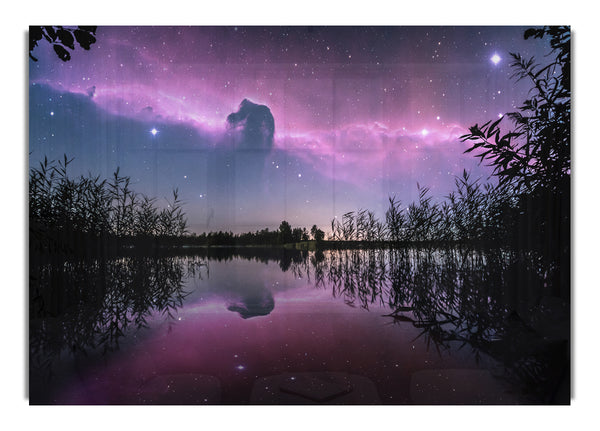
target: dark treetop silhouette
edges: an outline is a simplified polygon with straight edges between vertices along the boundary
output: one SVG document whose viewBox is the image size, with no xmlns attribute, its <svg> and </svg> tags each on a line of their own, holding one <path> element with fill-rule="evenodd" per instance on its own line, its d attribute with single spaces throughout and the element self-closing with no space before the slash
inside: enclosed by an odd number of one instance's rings
<svg viewBox="0 0 600 431">
<path fill-rule="evenodd" d="M 290 271 L 294 277 L 281 286 L 307 279 L 317 288 L 330 288 L 332 295 L 352 307 L 374 310 L 383 305 L 386 322 L 409 326 L 440 351 L 457 351 L 456 346 L 472 348 L 477 357 L 487 355 L 505 367 L 503 374 L 524 387 L 530 403 L 569 403 L 563 384 L 569 380 L 570 132 L 569 30 L 558 26 L 526 31 L 525 38 L 549 38 L 555 58 L 547 67 L 513 54 L 516 79 L 530 79 L 534 89 L 519 111 L 506 116 L 515 122 L 515 130 L 501 135 L 498 121 L 472 127 L 463 140 L 475 143 L 465 152 L 480 151 L 476 156 L 490 163 L 500 180 L 498 185 L 482 184 L 464 169 L 445 201 L 435 202 L 428 189 L 417 184 L 417 200 L 404 207 L 394 194 L 382 221 L 370 210 L 351 211 L 332 221 L 329 241 L 325 241 L 325 233 L 314 224 L 310 232 L 314 240 L 308 248 L 309 232 L 284 220 L 277 230 L 242 234 L 223 232 L 186 236 L 187 221 L 177 194 L 161 209 L 153 198 L 131 191 L 129 178 L 116 173 L 110 181 L 89 175 L 73 179 L 67 175 L 68 157 L 56 163 L 45 160 L 30 170 L 29 196 L 30 214 L 30 370 L 34 375 L 65 353 L 73 355 L 83 371 L 89 364 L 82 359 L 84 353 L 111 350 L 134 331 L 145 328 L 156 315 L 166 315 L 169 323 L 185 305 L 187 292 L 185 280 L 194 277 L 199 266 L 208 270 L 208 260 L 219 261 L 228 276 L 238 267 L 241 275 L 230 282 L 235 288 L 223 305 L 228 315 L 250 325 L 279 316 L 274 307 L 286 307 L 295 301 L 279 301 L 275 284 L 267 276 L 253 285 L 245 282 L 252 272 L 249 266 L 237 266 L 244 258 L 265 263 L 275 260 L 278 265 L 266 265 L 268 270 Z M 227 116 L 228 125 L 241 131 L 228 136 L 242 136 L 240 148 L 242 153 L 259 153 L 260 164 L 264 166 L 263 154 L 274 150 L 274 119 L 269 108 L 243 99 L 238 111 Z M 94 42 L 95 28 L 32 27 L 30 53 L 41 39 L 51 43 L 60 60 L 68 61 L 76 40 L 85 50 Z M 40 400 L 52 398 L 43 381 L 32 378 Z M 241 246 L 267 243 L 276 247 L 208 247 L 215 245 Z M 154 146 L 157 129 L 144 135 Z M 169 245 L 202 245 L 187 249 Z M 223 293 L 223 283 L 215 283 L 217 292 Z M 402 355 L 404 348 L 395 348 L 392 353 Z M 202 358 L 210 356 L 202 346 Z"/>
<path fill-rule="evenodd" d="M 44 40 L 51 44 L 58 57 L 63 61 L 67 61 L 71 59 L 71 54 L 66 48 L 74 50 L 76 41 L 84 50 L 89 50 L 91 45 L 96 42 L 95 34 L 97 26 L 80 26 L 73 28 L 58 26 L 29 26 L 29 56 L 34 61 L 39 61 L 32 55 L 32 51 L 37 47 L 39 41 Z"/>
<path fill-rule="evenodd" d="M 460 138 L 464 141 L 474 142 L 466 152 L 478 151 L 477 156 L 481 162 L 486 161 L 494 168 L 494 174 L 500 178 L 500 184 L 510 191 L 516 204 L 508 213 L 514 224 L 511 235 L 517 246 L 541 249 L 561 270 L 557 275 L 561 281 L 554 284 L 563 288 L 563 296 L 568 295 L 570 280 L 570 176 L 571 172 L 570 133 L 571 99 L 570 76 L 570 27 L 545 27 L 538 29 L 528 29 L 524 34 L 525 39 L 549 37 L 551 49 L 548 64 L 539 65 L 534 58 L 525 59 L 518 54 L 511 54 L 513 58 L 514 78 L 528 81 L 532 86 L 529 98 L 524 101 L 517 112 L 510 113 L 506 116 L 513 121 L 516 129 L 503 134 L 498 127 L 502 119 L 471 127 L 469 133 Z"/>
</svg>

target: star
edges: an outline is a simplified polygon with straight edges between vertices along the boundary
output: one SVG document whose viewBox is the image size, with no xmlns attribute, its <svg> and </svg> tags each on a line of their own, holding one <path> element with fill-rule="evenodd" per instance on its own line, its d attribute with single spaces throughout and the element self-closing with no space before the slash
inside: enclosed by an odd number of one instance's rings
<svg viewBox="0 0 600 431">
<path fill-rule="evenodd" d="M 270 214 L 298 214 L 295 227 L 327 226 L 335 213 L 364 207 L 379 210 L 393 189 L 406 204 L 412 203 L 416 181 L 434 189 L 434 199 L 441 199 L 454 189 L 454 177 L 427 178 L 428 172 L 463 172 L 460 164 L 486 179 L 489 168 L 447 144 L 475 121 L 496 120 L 526 98 L 527 85 L 514 85 L 507 70 L 513 52 L 544 57 L 546 41 L 530 42 L 522 38 L 526 27 L 497 26 L 451 28 L 355 27 L 286 28 L 232 27 L 146 27 L 108 26 L 91 54 L 63 64 L 58 56 L 49 67 L 30 67 L 31 166 L 46 152 L 51 160 L 67 152 L 84 172 L 121 167 L 124 173 L 140 176 L 136 191 L 162 196 L 175 186 L 191 201 L 185 207 L 190 231 L 219 230 L 243 233 L 246 229 L 234 210 L 242 206 L 259 229 L 277 229 L 279 224 Z M 256 145 L 244 140 L 255 133 L 252 124 L 230 129 L 227 119 L 245 98 L 269 109 L 274 118 L 274 140 Z M 110 139 L 112 135 L 93 131 L 119 127 L 119 143 Z M 94 98 L 90 97 L 93 79 L 103 78 Z M 206 167 L 206 175 L 186 175 L 200 165 Z M 129 149 L 139 149 L 148 160 L 138 160 Z M 215 217 L 205 229 L 207 212 L 214 208 Z M 391 169 L 400 163 L 414 164 L 412 169 Z M 91 145 L 69 144 L 74 138 L 89 141 Z M 169 127 L 166 136 L 156 137 L 163 132 L 154 125 Z M 296 195 L 299 199 L 281 199 L 282 193 Z M 239 79 L 240 73 L 252 75 L 252 79 Z M 226 199 L 229 190 L 236 195 L 234 200 Z M 448 66 L 430 63 L 445 59 Z M 133 38 L 135 43 L 118 43 Z M 232 372 L 239 362 L 229 365 Z"/>
</svg>

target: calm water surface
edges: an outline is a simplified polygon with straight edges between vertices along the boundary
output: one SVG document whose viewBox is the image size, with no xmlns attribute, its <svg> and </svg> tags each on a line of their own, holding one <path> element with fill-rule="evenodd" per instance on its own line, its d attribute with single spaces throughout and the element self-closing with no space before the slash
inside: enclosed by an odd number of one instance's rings
<svg viewBox="0 0 600 431">
<path fill-rule="evenodd" d="M 548 367 L 544 362 L 536 363 L 537 353 L 510 356 L 506 341 L 510 334 L 510 346 L 520 349 L 514 330 L 531 346 L 530 325 L 509 325 L 521 315 L 533 316 L 548 295 L 542 282 L 534 291 L 502 292 L 493 283 L 506 283 L 499 272 L 475 269 L 488 266 L 485 256 L 453 253 L 450 261 L 445 253 L 398 254 L 388 251 L 353 251 L 310 252 L 283 259 L 250 259 L 235 255 L 220 260 L 205 256 L 164 257 L 157 260 L 122 258 L 82 276 L 81 267 L 59 270 L 61 283 L 74 283 L 74 292 L 65 292 L 57 299 L 41 287 L 41 294 L 32 293 L 32 302 L 44 304 L 31 313 L 30 399 L 33 404 L 297 404 L 325 403 L 342 404 L 505 404 L 545 402 L 524 387 L 523 376 Z M 542 352 L 549 349 L 554 356 L 562 339 L 551 327 L 551 338 L 535 336 Z M 93 287 L 104 286 L 101 296 L 87 297 L 84 292 Z M 41 286 L 56 276 L 40 271 Z M 52 301 L 60 303 L 54 316 L 49 311 Z M 80 297 L 73 306 L 61 296 Z M 500 261 L 512 266 L 510 258 L 500 255 Z M 550 378 L 557 376 L 552 364 Z M 106 282 L 106 271 L 114 278 Z"/>
</svg>

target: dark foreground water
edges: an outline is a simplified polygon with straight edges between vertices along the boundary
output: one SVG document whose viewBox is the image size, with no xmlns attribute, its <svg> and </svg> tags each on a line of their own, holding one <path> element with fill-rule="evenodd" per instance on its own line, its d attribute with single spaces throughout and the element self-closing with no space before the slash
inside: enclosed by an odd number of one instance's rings
<svg viewBox="0 0 600 431">
<path fill-rule="evenodd" d="M 347 250 L 319 252 L 240 250 L 197 251 L 186 256 L 131 256 L 105 260 L 45 262 L 30 267 L 30 403 L 35 404 L 558 404 L 570 403 L 569 304 L 553 281 L 556 269 L 533 254 L 494 250 L 447 249 Z"/>
</svg>

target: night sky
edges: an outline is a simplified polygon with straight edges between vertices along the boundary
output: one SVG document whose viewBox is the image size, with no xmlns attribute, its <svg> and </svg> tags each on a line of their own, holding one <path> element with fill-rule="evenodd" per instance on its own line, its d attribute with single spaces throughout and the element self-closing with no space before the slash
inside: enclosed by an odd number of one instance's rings
<svg viewBox="0 0 600 431">
<path fill-rule="evenodd" d="M 468 147 L 457 139 L 471 127 L 515 110 L 527 96 L 530 83 L 512 80 L 509 51 L 543 60 L 550 47 L 545 40 L 523 40 L 524 27 L 99 27 L 90 52 L 76 47 L 69 62 L 61 62 L 49 44 L 43 42 L 32 52 L 39 62 L 29 61 L 29 146 L 31 167 L 45 158 L 73 157 L 71 175 L 91 173 L 109 178 L 118 166 L 122 175 L 131 176 L 133 190 L 164 200 L 177 187 L 184 202 L 191 232 L 226 230 L 241 232 L 277 227 L 284 218 L 294 226 L 328 228 L 333 217 L 366 207 L 383 219 L 389 196 L 394 195 L 406 205 L 418 197 L 417 184 L 431 188 L 433 198 L 442 199 L 453 189 L 455 176 L 467 169 L 485 182 L 492 171 L 472 156 L 461 154 Z M 256 132 L 252 118 L 270 112 L 274 121 L 274 138 Z M 251 115 L 245 122 L 227 122 L 228 115 L 237 112 L 243 100 L 248 98 Z M 506 119 L 500 124 L 507 129 L 512 124 Z"/>
</svg>

